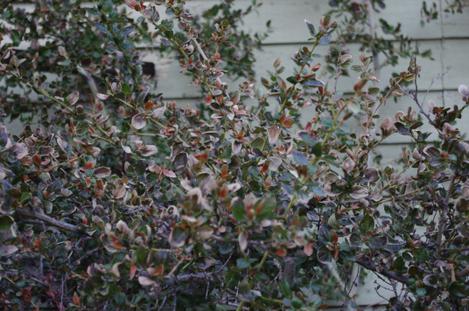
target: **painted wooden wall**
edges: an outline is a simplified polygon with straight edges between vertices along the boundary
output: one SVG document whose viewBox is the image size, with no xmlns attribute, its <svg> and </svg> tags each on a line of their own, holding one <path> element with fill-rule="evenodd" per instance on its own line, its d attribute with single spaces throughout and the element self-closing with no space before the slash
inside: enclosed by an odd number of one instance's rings
<svg viewBox="0 0 469 311">
<path fill-rule="evenodd" d="M 421 0 L 387 0 L 387 9 L 373 19 L 383 17 L 392 22 L 402 22 L 402 30 L 422 49 L 432 49 L 434 60 L 420 60 L 423 69 L 419 85 L 426 105 L 437 104 L 453 105 L 461 100 L 456 90 L 460 84 L 469 84 L 469 0 L 465 0 L 467 6 L 464 14 L 452 14 L 441 12 L 438 19 L 422 27 L 420 15 Z M 265 75 L 276 58 L 280 58 L 287 69 L 292 54 L 301 46 L 307 44 L 308 32 L 304 23 L 304 18 L 318 25 L 320 17 L 328 10 L 328 0 L 263 0 L 264 5 L 256 12 L 251 14 L 246 20 L 245 29 L 250 31 L 263 30 L 268 19 L 272 21 L 273 32 L 263 44 L 262 49 L 256 53 L 258 62 L 255 68 L 259 76 Z M 182 105 L 190 105 L 198 101 L 199 93 L 191 83 L 189 78 L 182 75 L 174 58 L 161 58 L 152 46 L 142 46 L 142 59 L 156 63 L 157 74 L 157 91 L 164 93 L 166 98 L 175 100 Z M 368 305 L 367 309 L 376 309 L 372 305 L 384 302 L 374 291 L 376 278 L 370 276 L 365 284 L 357 289 L 357 304 Z M 395 137 L 380 147 L 385 157 L 385 162 L 391 162 L 399 153 L 402 147 L 408 143 L 405 137 Z M 383 116 L 392 116 L 397 110 L 404 110 L 412 104 L 411 100 L 404 98 L 398 102 L 385 106 L 382 111 Z M 195 13 L 200 12 L 221 0 L 193 0 L 188 2 L 190 9 Z M 407 63 L 403 62 L 396 68 L 385 68 L 380 74 L 381 81 L 388 81 L 390 73 L 406 67 Z M 351 78 L 342 79 L 339 89 L 343 92 L 350 91 L 355 80 Z M 469 133 L 469 114 L 459 123 L 464 133 Z M 236 6 L 249 6 L 250 0 L 236 0 Z M 359 54 L 357 45 L 351 44 L 351 50 L 356 59 Z M 23 8 L 30 9 L 31 4 L 23 4 Z M 384 290 L 380 290 L 383 296 L 390 295 Z M 442 4 L 445 0 L 437 0 Z M 306 112 L 305 119 L 309 118 Z"/>
<path fill-rule="evenodd" d="M 387 9 L 373 18 L 377 20 L 382 16 L 391 22 L 401 22 L 403 31 L 421 50 L 432 49 L 433 60 L 425 59 L 417 60 L 423 69 L 419 83 L 419 87 L 422 92 L 421 99 L 425 99 L 426 106 L 460 102 L 460 97 L 456 91 L 461 83 L 469 84 L 469 24 L 469 6 L 464 14 L 453 14 L 441 12 L 439 19 L 422 26 L 420 16 L 421 0 L 387 0 Z M 262 50 L 256 52 L 257 62 L 255 69 L 259 77 L 265 75 L 270 70 L 275 59 L 280 58 L 285 66 L 287 74 L 292 67 L 290 59 L 295 51 L 303 45 L 307 44 L 308 33 L 303 19 L 307 19 L 313 23 L 318 24 L 320 18 L 329 8 L 327 0 L 263 0 L 264 5 L 256 12 L 251 14 L 246 21 L 245 29 L 250 31 L 263 30 L 268 19 L 272 20 L 273 31 L 263 44 Z M 174 59 L 161 58 L 155 50 L 148 46 L 142 48 L 142 59 L 156 63 L 158 82 L 157 89 L 165 94 L 166 98 L 175 100 L 185 105 L 194 103 L 199 96 L 198 90 L 192 85 L 190 79 L 181 75 L 180 70 Z M 413 103 L 407 98 L 402 98 L 398 103 L 386 106 L 382 110 L 383 116 L 392 116 L 397 110 L 404 110 Z M 403 70 L 409 63 L 404 60 L 399 66 L 383 68 L 379 75 L 383 85 L 387 82 L 392 72 Z M 193 12 L 200 12 L 220 0 L 191 0 L 189 5 Z M 350 92 L 356 77 L 342 78 L 338 91 Z M 394 145 L 408 142 L 405 137 L 396 137 L 387 141 Z M 351 44 L 350 49 L 356 59 L 359 54 L 357 44 Z M 459 122 L 464 132 L 469 132 L 469 122 Z M 251 0 L 236 0 L 238 6 L 245 6 L 249 4 Z M 326 52 L 327 47 L 319 48 L 319 54 Z M 307 111 L 304 117 L 308 117 Z"/>
</svg>

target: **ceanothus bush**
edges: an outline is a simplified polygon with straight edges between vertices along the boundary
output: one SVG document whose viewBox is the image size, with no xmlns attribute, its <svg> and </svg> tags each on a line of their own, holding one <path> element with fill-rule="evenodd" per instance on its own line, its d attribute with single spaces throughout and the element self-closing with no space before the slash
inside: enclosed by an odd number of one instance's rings
<svg viewBox="0 0 469 311">
<path fill-rule="evenodd" d="M 15 9 L 10 0 L 2 6 L 2 28 L 12 40 L 0 48 L 1 107 L 4 120 L 0 128 L 0 304 L 4 310 L 170 310 L 251 310 L 316 309 L 338 302 L 351 309 L 356 308 L 351 290 L 367 272 L 378 275 L 392 292 L 388 307 L 394 310 L 462 310 L 468 301 L 468 217 L 469 198 L 468 161 L 469 147 L 457 125 L 469 103 L 467 86 L 460 86 L 461 100 L 446 106 L 436 105 L 429 111 L 424 109 L 418 90 L 419 64 L 412 56 L 408 69 L 391 77 L 387 86 L 379 88 L 372 56 L 353 57 L 344 50 L 323 62 L 314 51 L 341 26 L 329 16 L 311 22 L 309 43 L 297 51 L 288 65 L 276 61 L 258 86 L 252 78 L 252 52 L 256 41 L 232 28 L 226 20 L 238 23 L 245 12 L 232 11 L 231 1 L 205 15 L 206 22 L 194 17 L 181 0 L 160 0 L 149 4 L 128 0 L 126 10 L 139 18 L 129 18 L 118 1 L 102 0 L 95 6 L 83 7 L 80 1 L 39 1 L 33 13 Z M 160 41 L 163 50 L 174 52 L 183 71 L 200 87 L 202 96 L 199 105 L 183 106 L 151 91 L 137 45 L 141 40 Z M 381 165 L 376 156 L 382 143 L 399 134 L 412 142 L 403 149 L 395 165 Z M 380 109 L 402 96 L 412 97 L 413 105 L 405 111 L 381 119 Z M 347 71 L 358 78 L 349 93 L 339 94 L 336 89 Z M 247 56 L 237 69 L 232 58 L 237 41 Z M 331 83 L 325 83 L 320 75 L 324 68 L 335 73 Z M 20 119 L 22 129 L 13 133 L 10 121 Z M 230 83 L 229 74 L 249 78 Z M 294 67 L 293 75 L 283 74 L 284 66 Z M 162 8 L 169 17 L 160 19 Z"/>
</svg>

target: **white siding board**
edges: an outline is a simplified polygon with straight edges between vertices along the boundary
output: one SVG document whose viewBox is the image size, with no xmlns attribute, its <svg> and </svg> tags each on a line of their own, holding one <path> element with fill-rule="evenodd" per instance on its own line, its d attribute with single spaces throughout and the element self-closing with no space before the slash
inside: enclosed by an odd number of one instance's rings
<svg viewBox="0 0 469 311">
<path fill-rule="evenodd" d="M 443 23 L 443 37 L 448 38 L 469 38 L 469 0 L 463 0 L 464 5 L 463 12 L 456 14 L 448 13 L 444 12 L 442 15 Z"/>
<path fill-rule="evenodd" d="M 444 81 L 444 88 L 452 90 L 457 89 L 460 84 L 469 84 L 469 39 L 465 40 L 460 39 L 456 40 L 443 40 L 443 50 L 442 52 L 443 56 L 442 60 L 444 65 L 443 77 Z M 469 27 L 468 29 L 467 28 L 469 34 Z"/>
<path fill-rule="evenodd" d="M 257 30 L 262 28 L 266 21 L 272 19 L 273 32 L 271 36 L 265 41 L 266 43 L 305 42 L 309 35 L 304 23 L 304 19 L 310 20 L 313 24 L 318 25 L 320 19 L 330 8 L 327 1 L 319 0 L 267 0 L 259 10 L 259 16 L 248 16 L 246 20 L 251 29 Z M 403 33 L 413 39 L 429 39 L 440 38 L 442 33 L 439 20 L 432 21 L 424 25 L 420 22 L 420 16 L 421 2 L 413 0 L 394 0 L 386 2 L 387 8 L 378 14 L 374 13 L 374 20 L 377 21 L 383 17 L 393 24 L 401 23 Z M 455 36 L 460 33 L 456 31 Z"/>
<path fill-rule="evenodd" d="M 421 14 L 422 1 L 416 0 L 392 0 L 386 2 L 386 8 L 378 13 L 373 13 L 373 19 L 377 25 L 379 18 L 383 18 L 392 24 L 402 23 L 401 29 L 403 34 L 413 39 L 436 39 L 442 36 L 455 38 L 462 37 L 464 38 L 469 37 L 469 11 L 466 7 L 463 13 L 452 14 L 450 13 L 445 13 L 437 19 L 426 23 L 422 23 Z M 270 38 L 265 41 L 269 43 L 296 42 L 303 42 L 308 35 L 303 19 L 305 18 L 311 21 L 315 24 L 319 24 L 319 19 L 329 10 L 328 1 L 316 0 L 266 0 L 260 10 L 259 18 L 253 17 L 252 21 L 247 17 L 252 29 L 260 29 L 255 27 L 263 25 L 269 18 L 273 21 L 274 32 Z"/>
<path fill-rule="evenodd" d="M 166 97 L 171 98 L 176 98 L 195 97 L 200 96 L 197 88 L 193 86 L 189 78 L 182 75 L 177 61 L 168 57 L 161 57 L 157 51 L 153 50 L 142 51 L 142 60 L 155 63 L 157 72 L 158 86 L 158 91 L 163 92 Z M 283 75 L 285 78 L 292 74 L 295 66 L 291 58 L 294 54 L 302 45 L 297 43 L 294 45 L 282 45 L 264 46 L 262 50 L 255 53 L 257 60 L 255 67 L 257 77 L 268 76 L 268 72 L 273 70 L 272 64 L 278 57 L 286 68 Z M 423 59 L 419 60 L 419 64 L 423 67 L 419 84 L 421 89 L 441 90 L 443 87 L 440 76 L 442 51 L 440 41 L 425 41 L 418 44 L 423 49 L 431 49 L 435 60 Z M 387 67 L 383 69 L 380 76 L 381 80 L 381 85 L 386 85 L 393 72 L 407 69 L 408 64 L 408 60 L 403 60 L 397 67 Z M 338 85 L 339 91 L 344 92 L 352 90 L 357 77 L 356 73 L 351 72 L 352 77 L 342 77 Z M 461 51 L 453 51 L 453 49 L 461 47 L 461 43 L 457 40 L 454 47 L 452 39 L 445 46 L 445 51 L 452 53 L 464 53 Z M 356 62 L 360 54 L 357 44 L 351 44 L 351 52 Z M 318 56 L 317 61 L 321 63 L 321 56 L 327 52 L 327 47 L 322 47 L 318 49 Z M 453 80 L 461 81 L 460 74 L 454 73 L 450 73 L 454 76 Z M 451 81 L 452 85 L 451 89 L 456 89 L 458 84 Z"/>
<path fill-rule="evenodd" d="M 318 25 L 320 19 L 330 8 L 327 0 L 263 0 L 263 5 L 256 11 L 247 16 L 241 29 L 251 32 L 261 32 L 266 29 L 265 25 L 268 20 L 272 20 L 272 34 L 263 42 L 267 44 L 277 44 L 306 42 L 309 37 L 308 31 L 304 23 L 304 19 L 310 20 L 313 24 Z M 373 13 L 375 22 L 380 18 L 384 18 L 393 24 L 402 23 L 402 33 L 413 39 L 435 39 L 443 36 L 455 38 L 460 37 L 468 37 L 469 15 L 468 9 L 462 14 L 453 14 L 445 13 L 436 20 L 422 24 L 420 15 L 421 1 L 413 0 L 394 0 L 386 2 L 387 7 L 379 14 Z M 187 3 L 187 8 L 195 14 L 199 14 L 222 0 L 193 0 Z M 235 0 L 235 8 L 244 8 L 251 4 L 251 0 Z M 33 10 L 34 4 L 19 4 L 15 6 L 29 11 Z M 166 18 L 167 16 L 161 5 L 158 10 L 162 18 Z M 89 7 L 92 3 L 85 3 Z M 440 23 L 443 19 L 443 27 Z M 133 15 L 138 16 L 139 12 Z"/>
</svg>

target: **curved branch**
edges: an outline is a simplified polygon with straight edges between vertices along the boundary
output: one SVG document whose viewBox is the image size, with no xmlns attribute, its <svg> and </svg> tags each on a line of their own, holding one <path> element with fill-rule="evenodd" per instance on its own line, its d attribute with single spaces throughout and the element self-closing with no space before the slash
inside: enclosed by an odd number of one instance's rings
<svg viewBox="0 0 469 311">
<path fill-rule="evenodd" d="M 83 232 L 83 230 L 81 230 L 79 226 L 58 220 L 47 215 L 41 212 L 37 212 L 31 209 L 25 208 L 19 208 L 21 209 L 16 209 L 16 213 L 21 216 L 36 219 L 42 221 L 47 224 L 54 226 L 58 228 L 66 231 L 77 232 Z"/>
<path fill-rule="evenodd" d="M 395 272 L 383 270 L 378 267 L 374 265 L 372 261 L 363 259 L 364 258 L 359 258 L 355 260 L 356 263 L 365 268 L 380 274 L 392 280 L 408 285 L 410 284 L 410 279 L 406 276 L 395 273 Z"/>
</svg>

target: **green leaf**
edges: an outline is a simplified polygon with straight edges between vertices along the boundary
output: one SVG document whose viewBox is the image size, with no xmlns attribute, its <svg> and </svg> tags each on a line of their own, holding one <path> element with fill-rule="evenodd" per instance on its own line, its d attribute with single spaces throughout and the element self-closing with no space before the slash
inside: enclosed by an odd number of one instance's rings
<svg viewBox="0 0 469 311">
<path fill-rule="evenodd" d="M 293 159 L 297 164 L 305 166 L 309 164 L 309 160 L 308 159 L 305 155 L 304 153 L 297 151 L 292 151 Z"/>
<path fill-rule="evenodd" d="M 176 247 L 176 248 L 184 246 L 188 237 L 188 232 L 186 232 L 185 228 L 179 226 L 175 226 L 177 227 L 174 227 L 170 234 L 169 239 L 171 246 Z"/>
<path fill-rule="evenodd" d="M 23 192 L 20 197 L 20 201 L 22 204 L 30 200 L 32 196 L 31 197 L 31 193 L 27 192 Z"/>
<path fill-rule="evenodd" d="M 249 268 L 251 263 L 250 262 L 249 260 L 243 258 L 239 258 L 236 260 L 236 264 L 237 268 L 242 270 L 245 269 Z"/>
<path fill-rule="evenodd" d="M 286 80 L 291 83 L 294 84 L 296 84 L 298 81 L 295 76 L 289 76 Z"/>
<path fill-rule="evenodd" d="M 303 142 L 307 145 L 311 147 L 315 146 L 319 141 L 315 138 L 311 136 L 311 135 L 304 131 L 300 133 L 299 134 L 299 135 Z"/>
<path fill-rule="evenodd" d="M 263 151 L 263 150 L 265 146 L 266 140 L 264 138 L 260 137 L 257 138 L 251 142 L 251 147 L 258 150 Z"/>
<path fill-rule="evenodd" d="M 315 36 L 316 33 L 315 28 L 313 24 L 307 20 L 304 20 L 305 23 L 311 36 Z"/>
<path fill-rule="evenodd" d="M 429 258 L 430 257 L 428 252 L 426 249 L 422 248 L 417 248 L 414 252 L 415 259 L 419 262 L 426 262 Z"/>
<path fill-rule="evenodd" d="M 360 223 L 360 229 L 363 233 L 367 233 L 373 230 L 374 228 L 374 219 L 370 215 L 366 214 L 363 219 Z"/>
<path fill-rule="evenodd" d="M 147 249 L 143 247 L 140 247 L 135 250 L 136 260 L 137 264 L 138 264 L 142 265 L 146 263 L 146 261 L 148 253 L 148 249 Z"/>
<path fill-rule="evenodd" d="M 292 292 L 289 285 L 287 281 L 281 281 L 279 285 L 279 289 L 283 296 L 287 297 L 291 297 L 292 293 Z"/>
<path fill-rule="evenodd" d="M 402 123 L 401 122 L 397 122 L 394 124 L 400 134 L 405 136 L 409 136 L 411 135 L 411 131 Z"/>
<path fill-rule="evenodd" d="M 468 293 L 468 290 L 466 285 L 461 282 L 454 282 L 450 285 L 449 289 L 450 295 L 454 297 L 460 298 L 464 298 L 467 297 Z"/>
<path fill-rule="evenodd" d="M 11 225 L 14 223 L 14 219 L 12 217 L 8 216 L 1 216 L 0 219 L 0 230 L 6 230 L 10 229 Z"/>
<path fill-rule="evenodd" d="M 392 266 L 393 270 L 399 271 L 401 272 L 405 271 L 405 263 L 403 258 L 401 257 L 403 256 L 398 256 L 394 262 L 393 262 Z"/>
<path fill-rule="evenodd" d="M 263 204 L 263 207 L 261 211 L 257 216 L 260 219 L 268 219 L 273 217 L 274 215 L 274 210 L 277 204 L 275 198 L 273 197 L 269 197 L 267 198 L 259 203 L 259 204 Z"/>
<path fill-rule="evenodd" d="M 369 88 L 368 89 L 368 93 L 371 95 L 375 95 L 379 93 L 380 92 L 380 88 L 376 87 L 371 87 Z"/>
<path fill-rule="evenodd" d="M 426 289 L 424 288 L 417 288 L 416 293 L 417 296 L 424 297 L 427 293 Z"/>
<path fill-rule="evenodd" d="M 123 84 L 122 87 L 122 91 L 125 96 L 130 96 L 132 92 L 132 87 L 128 84 Z"/>
<path fill-rule="evenodd" d="M 313 154 L 317 156 L 318 157 L 320 157 L 322 154 L 322 144 L 320 143 L 318 143 L 314 145 L 311 150 Z"/>
<path fill-rule="evenodd" d="M 239 200 L 237 200 L 232 209 L 232 211 L 233 215 L 238 222 L 240 222 L 245 219 L 245 211 L 243 203 Z"/>
<path fill-rule="evenodd" d="M 116 293 L 115 293 L 113 297 L 115 302 L 118 304 L 122 305 L 123 304 L 126 302 L 126 295 L 124 293 L 120 292 Z"/>
<path fill-rule="evenodd" d="M 303 307 L 303 303 L 298 299 L 292 299 L 291 303 L 293 308 L 298 309 L 302 308 Z"/>
</svg>

